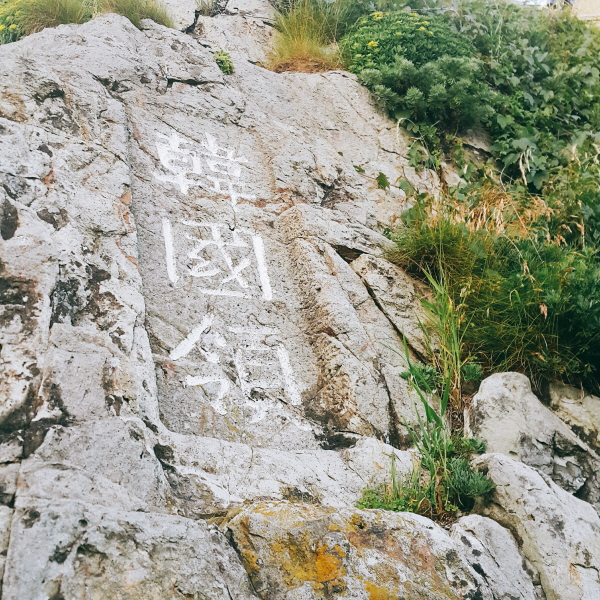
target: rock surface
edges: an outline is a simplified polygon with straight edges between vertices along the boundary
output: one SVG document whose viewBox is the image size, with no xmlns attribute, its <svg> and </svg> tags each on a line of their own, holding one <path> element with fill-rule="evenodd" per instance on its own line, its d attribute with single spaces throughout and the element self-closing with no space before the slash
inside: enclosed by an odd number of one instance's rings
<svg viewBox="0 0 600 600">
<path fill-rule="evenodd" d="M 423 517 L 409 513 L 391 513 L 384 511 L 346 509 L 336 510 L 321 507 L 283 503 L 263 503 L 244 510 L 230 521 L 227 527 L 258 594 L 276 600 L 335 598 L 364 599 L 381 598 L 476 599 L 485 600 L 493 598 L 487 586 L 482 586 L 476 572 L 461 554 L 460 544 L 456 544 L 442 528 Z"/>
<path fill-rule="evenodd" d="M 37 500 L 33 505 L 25 503 L 17 507 L 12 527 L 12 541 L 8 555 L 2 598 L 13 600 L 28 598 L 110 598 L 116 600 L 178 600 L 182 598 L 230 599 L 249 600 L 256 597 L 238 556 L 219 530 L 204 523 L 173 516 L 111 510 L 72 501 L 46 502 Z"/>
<path fill-rule="evenodd" d="M 261 67 L 273 38 L 271 6 L 263 0 L 226 2 L 219 17 L 199 17 L 187 1 L 170 0 L 180 32 L 145 21 L 140 31 L 122 16 L 106 15 L 81 26 L 59 26 L 0 48 L 0 555 L 4 599 L 248 599 L 340 597 L 383 600 L 400 597 L 494 599 L 513 593 L 518 581 L 525 599 L 540 578 L 548 598 L 560 597 L 561 586 L 543 552 L 559 558 L 565 543 L 588 596 L 593 597 L 592 557 L 586 564 L 578 545 L 597 530 L 583 503 L 554 487 L 532 492 L 528 477 L 543 477 L 526 466 L 527 477 L 506 474 L 513 494 L 486 511 L 513 532 L 519 548 L 499 525 L 461 520 L 453 537 L 424 517 L 352 509 L 364 489 L 389 484 L 392 456 L 400 478 L 414 466 L 405 424 L 416 420 L 416 398 L 398 374 L 406 368 L 403 336 L 417 358 L 425 353 L 418 299 L 425 291 L 384 258 L 390 243 L 381 233 L 406 206 L 400 189 L 380 190 L 375 180 L 381 171 L 393 182 L 402 174 L 420 191 L 439 191 L 437 174 L 408 167 L 406 138 L 373 106 L 366 90 L 349 73 L 275 74 Z M 589 487 L 588 448 L 557 420 L 533 446 L 566 439 L 574 449 L 562 465 L 553 445 L 537 466 L 563 478 L 581 496 Z M 509 503 L 529 494 L 551 515 L 559 505 L 584 516 L 567 524 L 582 531 L 550 539 L 550 521 L 525 544 Z M 217 49 L 230 50 L 237 73 L 224 77 L 212 55 Z M 499 574 L 514 571 L 513 585 Z M 478 543 L 484 558 L 472 559 Z M 535 566 L 521 568 L 521 555 Z"/>
<path fill-rule="evenodd" d="M 597 452 L 600 450 L 600 398 L 591 394 L 588 394 L 583 390 L 559 383 L 554 381 L 549 388 L 550 401 L 549 407 L 562 421 L 568 425 L 575 434 Z"/>
<path fill-rule="evenodd" d="M 588 445 L 577 437 L 561 419 L 539 401 L 532 391 L 528 378 L 518 373 L 500 373 L 491 376 L 483 381 L 478 392 L 473 399 L 465 421 L 468 434 L 486 442 L 487 452 L 499 452 L 539 469 L 567 491 L 593 504 L 600 510 L 600 458 Z"/>
<path fill-rule="evenodd" d="M 490 502 L 480 507 L 480 511 L 511 531 L 518 541 L 522 551 L 539 575 L 542 587 L 548 600 L 592 600 L 600 596 L 600 519 L 592 506 L 586 502 L 579 500 L 558 486 L 540 471 L 500 454 L 489 454 L 481 457 L 475 461 L 475 467 L 487 473 L 496 486 Z"/>
<path fill-rule="evenodd" d="M 451 528 L 450 535 L 455 541 L 461 543 L 467 560 L 472 567 L 492 589 L 494 600 L 536 600 L 540 595 L 541 590 L 537 590 L 532 579 L 531 575 L 525 567 L 524 560 L 520 554 L 516 541 L 510 532 L 491 519 L 473 514 L 459 519 Z"/>
</svg>

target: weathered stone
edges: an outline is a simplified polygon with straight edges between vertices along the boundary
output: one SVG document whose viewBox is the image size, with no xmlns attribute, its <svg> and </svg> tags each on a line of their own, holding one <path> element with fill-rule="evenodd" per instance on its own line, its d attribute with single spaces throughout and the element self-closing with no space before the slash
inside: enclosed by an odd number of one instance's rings
<svg viewBox="0 0 600 600">
<path fill-rule="evenodd" d="M 427 346 L 428 342 L 425 338 L 422 328 L 419 324 L 426 325 L 427 321 L 420 300 L 427 295 L 424 287 L 413 280 L 401 269 L 381 258 L 367 254 L 363 254 L 351 263 L 351 267 L 361 278 L 374 298 L 378 306 L 390 320 L 394 326 L 406 339 L 411 348 L 424 358 L 429 355 Z M 433 345 L 433 340 L 428 343 Z"/>
<path fill-rule="evenodd" d="M 493 599 L 487 587 L 479 582 L 478 576 L 461 554 L 461 549 L 442 528 L 425 518 L 409 513 L 392 513 L 384 511 L 345 509 L 337 510 L 290 503 L 262 503 L 247 507 L 228 523 L 227 527 L 258 594 L 273 600 L 330 598 L 367 599 L 377 598 L 480 599 Z"/>
<path fill-rule="evenodd" d="M 203 598 L 219 600 L 256 598 L 237 555 L 220 532 L 204 523 L 173 516 L 120 511 L 72 501 L 38 501 L 18 504 L 13 522 L 2 597 L 8 600 L 20 600 L 27 598 L 107 598 L 118 600 L 178 600 L 182 598 Z"/>
<path fill-rule="evenodd" d="M 474 460 L 474 467 L 486 473 L 496 485 L 490 502 L 476 507 L 481 514 L 488 516 L 511 531 L 518 543 L 523 554 L 539 574 L 543 590 L 548 600 L 593 600 L 600 597 L 600 518 L 591 505 L 572 496 L 539 471 L 501 454 L 488 454 Z"/>
<path fill-rule="evenodd" d="M 450 536 L 464 547 L 464 555 L 471 566 L 483 579 L 491 590 L 494 600 L 536 600 L 538 596 L 532 578 L 525 568 L 524 561 L 519 552 L 517 544 L 512 534 L 494 521 L 479 515 L 471 515 L 461 518 L 453 525 L 450 531 Z"/>
<path fill-rule="evenodd" d="M 600 459 L 592 449 L 575 435 L 556 415 L 540 402 L 532 392 L 528 378 L 518 373 L 501 373 L 490 376 L 482 382 L 479 392 L 473 399 L 465 421 L 467 433 L 486 442 L 488 452 L 500 452 L 541 470 L 567 491 L 593 504 L 600 510 Z"/>
<path fill-rule="evenodd" d="M 6 558 L 10 537 L 12 519 L 14 510 L 6 506 L 0 506 L 0 594 L 2 594 L 2 581 L 4 574 Z"/>
<path fill-rule="evenodd" d="M 19 463 L 10 463 L 8 464 L 0 465 L 0 504 L 10 505 L 13 501 L 16 490 L 19 471 L 20 467 Z"/>
<path fill-rule="evenodd" d="M 549 387 L 550 402 L 549 407 L 563 422 L 567 424 L 578 437 L 597 451 L 600 450 L 600 398 L 584 391 L 558 382 L 552 382 Z"/>
</svg>

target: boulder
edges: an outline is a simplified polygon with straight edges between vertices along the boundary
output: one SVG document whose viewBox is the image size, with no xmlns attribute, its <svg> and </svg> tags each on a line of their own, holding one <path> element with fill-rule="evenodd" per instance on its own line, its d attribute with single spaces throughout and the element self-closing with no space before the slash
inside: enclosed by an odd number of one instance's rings
<svg viewBox="0 0 600 600">
<path fill-rule="evenodd" d="M 556 414 L 540 402 L 532 392 L 528 378 L 518 373 L 499 373 L 491 376 L 483 381 L 466 414 L 465 423 L 467 435 L 478 438 L 486 443 L 487 451 L 492 453 L 499 452 L 539 469 L 567 491 L 591 503 L 600 510 L 600 458 L 589 446 L 575 435 Z"/>
<path fill-rule="evenodd" d="M 341 598 L 364 600 L 376 598 L 407 598 L 491 600 L 494 596 L 462 555 L 462 548 L 442 528 L 426 518 L 410 513 L 393 513 L 377 510 L 337 509 L 289 503 L 258 503 L 245 508 L 227 523 L 227 530 L 250 576 L 254 588 L 260 596 L 274 600 Z"/>
<path fill-rule="evenodd" d="M 10 600 L 30 598 L 108 598 L 116 600 L 179 600 L 183 598 L 205 598 L 211 600 L 249 600 L 257 598 L 236 553 L 218 529 L 205 523 L 174 516 L 120 511 L 70 500 L 58 501 L 35 500 L 17 504 L 12 524 L 12 534 L 7 556 L 3 592 L 3 598 Z"/>
<path fill-rule="evenodd" d="M 536 600 L 541 597 L 543 592 L 535 585 L 530 573 L 532 569 L 521 555 L 514 537 L 510 532 L 491 519 L 480 515 L 472 514 L 459 519 L 450 529 L 450 536 L 458 543 L 462 544 L 465 557 L 474 570 L 479 574 L 491 589 L 494 600 Z M 539 585 L 539 576 L 536 572 L 534 577 Z"/>
<path fill-rule="evenodd" d="M 475 468 L 487 474 L 496 486 L 488 502 L 476 504 L 476 511 L 490 518 L 511 531 L 522 553 L 539 575 L 542 588 L 548 600 L 593 600 L 600 597 L 600 517 L 591 505 L 574 497 L 538 470 L 501 454 L 487 454 L 476 459 L 473 464 Z"/>
</svg>

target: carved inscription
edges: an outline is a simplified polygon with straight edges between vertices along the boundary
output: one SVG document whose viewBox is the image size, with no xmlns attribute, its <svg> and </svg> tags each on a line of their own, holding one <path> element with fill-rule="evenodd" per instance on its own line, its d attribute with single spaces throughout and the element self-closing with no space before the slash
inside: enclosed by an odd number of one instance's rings
<svg viewBox="0 0 600 600">
<path fill-rule="evenodd" d="M 253 407 L 251 422 L 264 418 L 268 406 L 277 400 L 293 406 L 301 405 L 301 396 L 295 380 L 289 354 L 275 327 L 224 325 L 212 314 L 206 314 L 198 325 L 191 328 L 188 334 L 170 353 L 170 360 L 185 366 L 187 373 L 184 384 L 188 387 L 201 387 L 210 404 L 208 410 L 224 416 L 234 386 L 240 390 L 246 406 Z M 273 291 L 269 278 L 263 238 L 251 230 L 218 222 L 170 219 L 165 217 L 162 221 L 167 277 L 178 289 L 187 288 L 191 282 L 203 295 L 262 302 L 273 301 Z M 234 210 L 240 199 L 253 200 L 254 196 L 247 194 L 241 181 L 242 165 L 248 163 L 247 159 L 237 155 L 234 149 L 219 146 L 215 138 L 207 133 L 204 142 L 197 144 L 172 131 L 170 135 L 159 134 L 156 145 L 163 172 L 154 174 L 159 181 L 172 184 L 184 195 L 194 186 L 229 198 Z"/>
</svg>

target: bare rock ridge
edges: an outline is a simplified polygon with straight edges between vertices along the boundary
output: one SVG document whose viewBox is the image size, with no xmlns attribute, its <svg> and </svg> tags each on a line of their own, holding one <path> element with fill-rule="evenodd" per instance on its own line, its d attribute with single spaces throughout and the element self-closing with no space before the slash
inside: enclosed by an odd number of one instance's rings
<svg viewBox="0 0 600 600">
<path fill-rule="evenodd" d="M 0 48 L 0 565 L 2 600 L 116 599 L 121 600 L 240 599 L 538 599 L 599 600 L 600 540 L 596 400 L 555 385 L 550 408 L 543 407 L 516 373 L 485 381 L 468 420 L 472 431 L 487 441 L 490 452 L 476 463 L 497 483 L 493 496 L 448 531 L 421 516 L 354 509 L 363 489 L 388 482 L 392 455 L 398 471 L 408 473 L 413 464 L 405 424 L 414 420 L 417 401 L 398 374 L 405 369 L 403 337 L 417 357 L 425 352 L 419 319 L 419 286 L 383 256 L 389 241 L 380 233 L 403 208 L 403 193 L 378 189 L 375 177 L 383 171 L 391 182 L 404 175 L 419 189 L 438 190 L 437 175 L 408 167 L 406 139 L 373 106 L 366 90 L 349 73 L 275 74 L 258 66 L 273 32 L 271 7 L 263 1 L 228 2 L 224 15 L 203 18 L 183 0 L 177 3 L 178 32 L 144 20 L 142 31 L 117 14 L 44 31 Z M 237 73 L 224 77 L 212 56 L 218 48 L 230 49 Z"/>
</svg>

